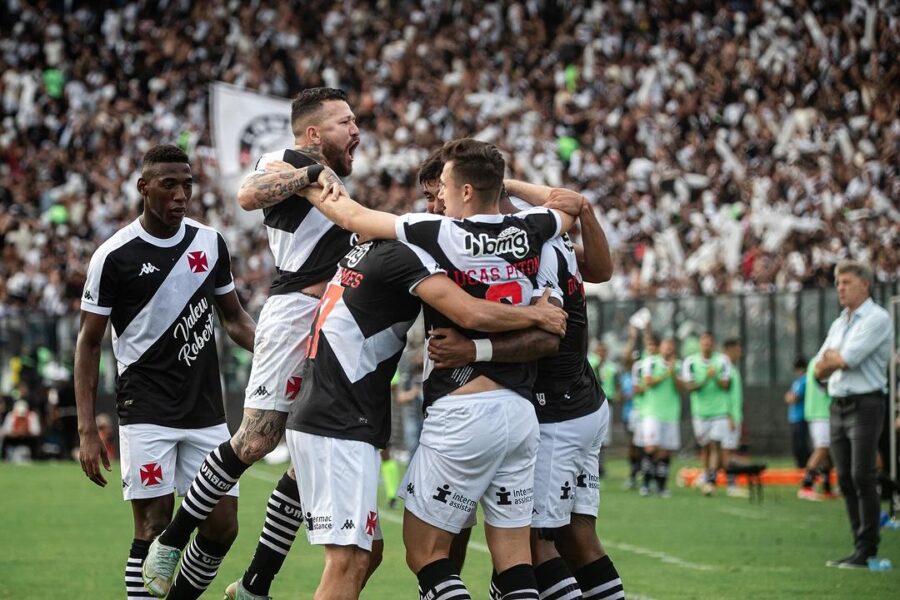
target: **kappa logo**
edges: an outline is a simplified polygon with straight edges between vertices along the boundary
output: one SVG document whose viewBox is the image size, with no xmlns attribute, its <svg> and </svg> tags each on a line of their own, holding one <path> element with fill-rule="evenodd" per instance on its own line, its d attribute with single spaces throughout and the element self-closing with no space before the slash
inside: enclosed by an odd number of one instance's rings
<svg viewBox="0 0 900 600">
<path fill-rule="evenodd" d="M 265 385 L 259 385 L 253 392 L 250 396 L 251 398 L 257 396 L 265 396 L 270 395 Z"/>
<path fill-rule="evenodd" d="M 368 514 L 366 523 L 365 527 L 367 535 L 371 536 L 374 535 L 377 524 L 377 513 L 372 511 L 371 510 Z"/>
<path fill-rule="evenodd" d="M 89 290 L 85 290 L 83 297 L 84 299 L 88 300 L 93 301 L 94 299 L 90 291 Z"/>
<path fill-rule="evenodd" d="M 162 483 L 163 475 L 161 468 L 157 463 L 148 463 L 141 466 L 140 471 L 140 475 L 143 486 L 153 486 Z"/>
<path fill-rule="evenodd" d="M 522 258 L 526 256 L 530 249 L 527 233 L 518 227 L 511 226 L 506 228 L 495 238 L 483 231 L 476 234 L 467 234 L 464 240 L 464 248 L 471 256 L 498 255 L 509 254 L 516 258 Z"/>
<path fill-rule="evenodd" d="M 190 252 L 187 255 L 189 267 L 193 273 L 201 273 L 209 270 L 208 261 L 205 252 L 201 251 L 196 251 Z"/>
<path fill-rule="evenodd" d="M 411 496 L 415 496 L 415 487 L 413 483 L 409 482 L 406 487 L 406 490 L 407 494 Z"/>
<path fill-rule="evenodd" d="M 441 487 L 437 488 L 436 493 L 432 498 L 438 501 L 447 504 L 447 498 L 451 493 L 449 484 L 445 484 Z"/>
<path fill-rule="evenodd" d="M 355 529 L 355 525 L 353 521 L 351 519 L 347 519 L 341 528 L 341 530 L 350 530 Z"/>
<path fill-rule="evenodd" d="M 295 376 L 289 378 L 287 382 L 285 393 L 286 397 L 290 400 L 295 400 L 300 390 L 302 381 L 302 377 Z"/>
<path fill-rule="evenodd" d="M 142 276 L 147 274 L 151 274 L 160 270 L 155 266 L 150 263 L 143 263 L 142 268 L 138 276 Z"/>
</svg>

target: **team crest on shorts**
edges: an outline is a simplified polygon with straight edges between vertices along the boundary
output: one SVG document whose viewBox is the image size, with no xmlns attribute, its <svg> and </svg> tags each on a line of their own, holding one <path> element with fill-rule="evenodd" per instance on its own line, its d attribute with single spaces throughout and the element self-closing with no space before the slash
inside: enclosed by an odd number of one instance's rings
<svg viewBox="0 0 900 600">
<path fill-rule="evenodd" d="M 141 466 L 140 471 L 140 475 L 142 483 L 145 487 L 153 486 L 162 483 L 163 476 L 161 468 L 157 463 L 149 463 Z"/>
<path fill-rule="evenodd" d="M 302 377 L 297 376 L 293 376 L 288 379 L 285 392 L 286 397 L 290 400 L 295 400 L 300 390 L 302 381 Z"/>
<path fill-rule="evenodd" d="M 365 527 L 367 535 L 374 535 L 375 530 L 377 523 L 377 512 L 369 511 Z"/>
</svg>

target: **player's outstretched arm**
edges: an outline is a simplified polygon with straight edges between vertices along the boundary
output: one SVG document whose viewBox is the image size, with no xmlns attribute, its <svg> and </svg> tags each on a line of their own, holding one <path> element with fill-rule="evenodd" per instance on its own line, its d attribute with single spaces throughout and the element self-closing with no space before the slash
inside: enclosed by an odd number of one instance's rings
<svg viewBox="0 0 900 600">
<path fill-rule="evenodd" d="M 221 322 L 230 339 L 246 350 L 253 352 L 256 325 L 252 318 L 242 306 L 235 290 L 232 290 L 226 294 L 215 297 L 216 308 Z"/>
<path fill-rule="evenodd" d="M 264 172 L 257 171 L 245 177 L 238 191 L 238 202 L 243 209 L 249 211 L 268 208 L 277 204 L 287 198 L 300 192 L 310 186 L 317 183 L 323 187 L 336 183 L 343 187 L 337 175 L 330 169 L 321 165 L 313 165 L 297 168 L 283 161 L 270 161 L 264 165 Z"/>
<path fill-rule="evenodd" d="M 535 327 L 558 339 L 565 334 L 567 314 L 562 309 L 547 302 L 548 293 L 538 302 L 530 306 L 520 307 L 475 298 L 461 289 L 446 276 L 441 273 L 429 277 L 417 285 L 414 292 L 423 301 L 465 329 L 489 332 L 502 332 Z"/>
<path fill-rule="evenodd" d="M 358 234 L 366 239 L 397 239 L 395 224 L 397 219 L 396 215 L 363 207 L 349 196 L 338 182 L 326 185 L 318 200 L 315 204 L 316 208 L 341 228 Z"/>
<path fill-rule="evenodd" d="M 600 283 L 609 281 L 613 272 L 613 265 L 608 241 L 590 202 L 584 200 L 579 217 L 581 228 L 581 236 L 582 246 L 576 246 L 576 256 L 579 270 L 584 280 L 591 283 Z"/>
<path fill-rule="evenodd" d="M 555 188 L 548 186 L 536 184 L 514 179 L 504 179 L 504 186 L 509 195 L 517 197 L 534 206 L 543 206 L 549 198 L 550 194 Z"/>
<path fill-rule="evenodd" d="M 108 472 L 112 470 L 105 446 L 99 436 L 95 418 L 95 409 L 101 347 L 109 316 L 82 311 L 79 331 L 76 343 L 74 379 L 75 383 L 78 429 L 80 440 L 80 461 L 82 469 L 87 477 L 97 485 L 103 487 L 108 484 L 100 469 L 100 461 Z"/>
</svg>

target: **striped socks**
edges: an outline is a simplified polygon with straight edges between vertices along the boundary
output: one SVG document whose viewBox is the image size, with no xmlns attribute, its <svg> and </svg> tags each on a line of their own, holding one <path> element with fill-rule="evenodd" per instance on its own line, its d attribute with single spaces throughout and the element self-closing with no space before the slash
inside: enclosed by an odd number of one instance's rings
<svg viewBox="0 0 900 600">
<path fill-rule="evenodd" d="M 558 557 L 540 564 L 534 569 L 540 600 L 575 600 L 583 597 L 578 583 L 562 558 Z"/>
<path fill-rule="evenodd" d="M 575 572 L 574 576 L 580 586 L 584 600 L 619 600 L 625 598 L 624 590 L 621 579 L 610 558 L 607 554 L 599 559 L 582 567 Z"/>
<path fill-rule="evenodd" d="M 422 568 L 417 574 L 419 585 L 419 600 L 472 600 L 469 593 L 452 563 L 449 559 L 440 559 L 429 564 Z"/>
<path fill-rule="evenodd" d="M 538 586 L 535 576 L 535 572 L 530 564 L 519 564 L 496 575 L 496 581 L 497 587 L 502 594 L 500 600 L 539 600 Z"/>
<path fill-rule="evenodd" d="M 128 600 L 140 598 L 154 598 L 151 594 L 145 590 L 142 577 L 142 565 L 148 553 L 148 550 L 151 542 L 134 538 L 126 565 L 125 570 L 124 578 L 126 590 L 126 597 Z"/>
<path fill-rule="evenodd" d="M 243 586 L 247 591 L 260 596 L 267 596 L 273 579 L 280 569 L 294 541 L 302 522 L 302 513 L 297 482 L 285 473 L 268 499 L 265 521 L 254 556 L 242 579 Z"/>
<path fill-rule="evenodd" d="M 167 596 L 168 600 L 195 600 L 199 598 L 214 579 L 223 559 L 231 544 L 221 544 L 208 539 L 198 533 L 182 556 L 180 568 L 173 586 Z"/>
<path fill-rule="evenodd" d="M 231 446 L 230 441 L 225 441 L 208 455 L 204 461 L 189 490 L 171 523 L 159 537 L 159 543 L 181 549 L 186 546 L 194 529 L 208 517 L 223 496 L 231 490 L 245 470 L 250 466 L 241 462 Z"/>
</svg>

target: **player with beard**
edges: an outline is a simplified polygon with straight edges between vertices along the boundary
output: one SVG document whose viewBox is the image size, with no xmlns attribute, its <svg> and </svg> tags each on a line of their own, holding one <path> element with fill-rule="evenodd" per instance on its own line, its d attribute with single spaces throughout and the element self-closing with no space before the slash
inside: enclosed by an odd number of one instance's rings
<svg viewBox="0 0 900 600">
<path fill-rule="evenodd" d="M 292 103 L 291 120 L 296 147 L 265 154 L 242 184 L 237 199 L 244 210 L 262 210 L 277 272 L 259 318 L 251 372 L 246 390 L 243 420 L 237 433 L 207 456 L 175 518 L 153 544 L 143 570 L 146 588 L 161 598 L 168 591 L 180 555 L 194 529 L 203 522 L 223 496 L 233 487 L 246 469 L 274 449 L 283 436 L 287 412 L 300 391 L 301 373 L 306 357 L 307 339 L 318 302 L 341 257 L 351 248 L 350 233 L 334 225 L 299 193 L 313 183 L 341 185 L 337 177 L 351 174 L 354 151 L 359 142 L 359 130 L 344 91 L 329 88 L 312 88 L 302 91 Z M 241 580 L 230 585 L 225 597 L 247 599 L 266 598 L 273 579 L 280 569 L 301 524 L 301 510 L 295 475 L 289 471 L 282 477 L 268 501 L 265 522 L 253 560 Z M 374 569 L 381 557 L 379 541 L 372 555 Z"/>
<path fill-rule="evenodd" d="M 142 215 L 102 244 L 91 258 L 81 304 L 82 313 L 75 354 L 75 387 L 82 468 L 90 480 L 102 487 L 108 485 L 98 464 L 110 469 L 106 448 L 99 436 L 94 414 L 101 345 L 109 322 L 113 329 L 113 349 L 117 364 L 116 395 L 121 453 L 122 493 L 132 506 L 135 533 L 125 571 L 126 598 L 148 598 L 139 575 L 151 541 L 170 521 L 174 507 L 174 490 L 183 496 L 208 452 L 230 437 L 225 421 L 214 327 L 214 315 L 217 311 L 229 337 L 247 350 L 253 349 L 255 324 L 240 304 L 234 288 L 227 245 L 218 231 L 185 217 L 192 193 L 193 178 L 186 153 L 173 145 L 154 146 L 144 155 L 138 187 L 143 203 Z M 202 560 L 202 571 L 171 589 L 171 598 L 198 598 L 215 576 L 224 554 L 237 535 L 237 490 L 235 486 L 201 526 L 186 555 Z"/>
</svg>

